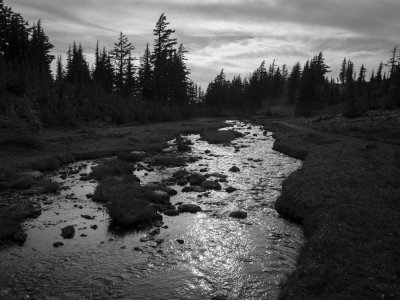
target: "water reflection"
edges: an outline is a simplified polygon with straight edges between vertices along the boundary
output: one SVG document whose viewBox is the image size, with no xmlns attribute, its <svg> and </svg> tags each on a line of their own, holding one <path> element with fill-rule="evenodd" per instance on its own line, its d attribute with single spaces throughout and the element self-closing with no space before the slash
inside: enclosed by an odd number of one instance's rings
<svg viewBox="0 0 400 300">
<path fill-rule="evenodd" d="M 185 214 L 175 217 L 164 216 L 165 226 L 153 241 L 141 242 L 140 238 L 146 235 L 146 231 L 122 231 L 117 228 L 110 227 L 108 214 L 103 207 L 89 200 L 86 195 L 93 193 L 96 182 L 80 181 L 81 174 L 88 173 L 95 162 L 80 163 L 70 166 L 75 171 L 66 178 L 66 189 L 58 197 L 49 197 L 43 200 L 45 210 L 40 217 L 25 224 L 29 237 L 24 247 L 11 249 L 0 253 L 0 272 L 8 276 L 0 276 L 0 293 L 6 289 L 7 295 L 23 296 L 30 295 L 35 297 L 54 296 L 67 299 L 105 299 L 109 298 L 144 299 L 275 299 L 279 290 L 279 283 L 287 272 L 292 271 L 298 250 L 302 242 L 301 229 L 279 217 L 273 208 L 273 204 L 280 191 L 281 182 L 293 171 L 300 166 L 299 162 L 272 150 L 273 140 L 269 134 L 264 135 L 260 127 L 232 121 L 230 125 L 236 130 L 248 133 L 242 138 L 235 140 L 232 146 L 211 145 L 199 139 L 198 135 L 187 136 L 194 142 L 191 155 L 202 158 L 196 162 L 188 165 L 187 170 L 197 172 L 201 169 L 207 169 L 207 173 L 219 173 L 228 175 L 227 182 L 221 182 L 223 190 L 204 193 L 179 193 L 171 199 L 173 203 L 197 203 L 204 211 L 195 215 Z M 178 168 L 156 168 L 155 172 L 137 171 L 143 183 L 168 179 Z M 64 242 L 65 246 L 55 249 L 51 246 L 53 242 L 60 240 L 60 228 L 69 225 L 76 225 L 77 230 L 75 238 Z M 230 211 L 240 209 L 248 212 L 247 219 L 240 221 L 228 217 Z M 233 193 L 223 192 L 228 185 L 237 188 Z M 241 172 L 233 173 L 227 171 L 235 164 Z M 93 221 L 82 218 L 83 214 L 93 216 Z M 183 187 L 173 186 L 180 192 Z M 59 172 L 54 177 L 61 177 Z"/>
</svg>

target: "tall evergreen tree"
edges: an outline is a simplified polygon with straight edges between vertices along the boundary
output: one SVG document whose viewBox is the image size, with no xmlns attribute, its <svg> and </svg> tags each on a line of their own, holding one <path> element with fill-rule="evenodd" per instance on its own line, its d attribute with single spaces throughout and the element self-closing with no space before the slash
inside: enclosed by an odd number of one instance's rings
<svg viewBox="0 0 400 300">
<path fill-rule="evenodd" d="M 168 28 L 169 23 L 167 21 L 166 17 L 163 12 L 158 20 L 154 29 L 153 33 L 155 37 L 154 42 L 154 46 L 152 56 L 152 60 L 154 68 L 154 82 L 155 96 L 159 99 L 165 100 L 170 97 L 170 88 L 168 79 L 169 75 L 169 68 L 171 64 L 171 59 L 175 50 L 173 48 L 177 43 L 176 38 L 172 38 L 171 36 L 175 31 Z"/>
<path fill-rule="evenodd" d="M 339 79 L 341 83 L 342 84 L 344 85 L 346 80 L 347 66 L 347 62 L 346 58 L 344 58 L 342 63 L 339 75 Z"/>
<path fill-rule="evenodd" d="M 299 62 L 297 62 L 293 67 L 289 76 L 288 81 L 288 90 L 287 94 L 288 104 L 293 104 L 295 103 L 296 95 L 300 82 L 301 74 L 301 67 Z"/>
<path fill-rule="evenodd" d="M 29 59 L 33 68 L 37 70 L 41 74 L 49 77 L 51 76 L 50 65 L 55 56 L 50 54 L 51 49 L 55 46 L 49 42 L 49 37 L 45 34 L 41 24 L 40 20 L 32 27 L 31 31 Z"/>
<path fill-rule="evenodd" d="M 140 59 L 140 64 L 138 73 L 138 77 L 139 91 L 143 98 L 147 100 L 149 100 L 153 98 L 154 89 L 154 85 L 153 70 L 151 60 L 151 54 L 149 48 L 149 44 L 147 43 L 145 51 L 143 55 Z"/>
<path fill-rule="evenodd" d="M 114 45 L 114 47 L 111 53 L 114 61 L 116 74 L 115 75 L 115 88 L 117 93 L 124 94 L 125 80 L 128 65 L 132 64 L 132 57 L 130 57 L 130 53 L 136 48 L 128 40 L 128 38 L 121 32 L 119 37 L 117 41 Z"/>
</svg>

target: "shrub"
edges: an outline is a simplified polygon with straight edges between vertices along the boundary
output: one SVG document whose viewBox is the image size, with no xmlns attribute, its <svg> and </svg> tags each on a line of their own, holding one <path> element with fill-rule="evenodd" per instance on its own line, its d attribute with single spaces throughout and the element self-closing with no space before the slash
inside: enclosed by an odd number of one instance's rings
<svg viewBox="0 0 400 300">
<path fill-rule="evenodd" d="M 61 166 L 61 162 L 55 157 L 48 157 L 37 161 L 32 164 L 32 166 L 34 169 L 42 172 L 47 171 L 52 171 L 57 169 Z"/>
<path fill-rule="evenodd" d="M 146 197 L 149 192 L 135 183 L 137 183 L 134 176 L 126 176 L 121 179 L 113 177 L 104 178 L 96 189 L 93 198 L 94 201 L 99 201 L 107 204 L 107 208 L 110 216 L 113 222 L 122 225 L 134 225 L 142 223 L 149 223 L 153 221 L 156 211 L 155 209 L 146 198 Z"/>
<path fill-rule="evenodd" d="M 92 171 L 89 176 L 94 178 L 97 180 L 101 180 L 104 178 L 114 176 L 120 176 L 133 174 L 132 173 L 134 169 L 133 166 L 126 162 L 117 160 L 110 160 L 112 161 L 107 161 L 104 163 L 93 168 Z"/>
<path fill-rule="evenodd" d="M 49 179 L 43 179 L 40 183 L 40 185 L 42 188 L 41 192 L 45 194 L 53 194 L 58 192 L 60 188 L 60 184 L 52 181 Z"/>
</svg>

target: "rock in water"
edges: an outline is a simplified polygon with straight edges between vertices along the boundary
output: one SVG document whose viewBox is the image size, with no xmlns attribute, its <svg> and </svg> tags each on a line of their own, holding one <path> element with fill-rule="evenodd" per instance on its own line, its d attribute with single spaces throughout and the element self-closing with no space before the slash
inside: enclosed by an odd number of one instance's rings
<svg viewBox="0 0 400 300">
<path fill-rule="evenodd" d="M 72 225 L 68 225 L 70 226 L 67 226 L 61 229 L 61 233 L 62 237 L 66 239 L 70 239 L 74 237 L 75 231 L 74 227 Z"/>
<path fill-rule="evenodd" d="M 175 216 L 179 215 L 179 211 L 175 209 L 168 209 L 170 210 L 166 210 L 162 213 L 164 213 L 164 215 L 171 216 Z"/>
<path fill-rule="evenodd" d="M 53 247 L 57 248 L 64 245 L 62 242 L 55 242 L 54 244 L 53 242 Z"/>
<path fill-rule="evenodd" d="M 208 190 L 212 189 L 210 190 L 214 190 L 218 191 L 221 190 L 221 184 L 217 183 L 219 182 L 211 181 L 204 181 L 201 185 L 204 189 Z"/>
<path fill-rule="evenodd" d="M 180 206 L 179 205 L 178 210 L 183 213 L 186 212 L 192 213 L 196 213 L 200 211 L 202 211 L 201 207 L 197 205 L 193 204 L 184 204 Z"/>
<path fill-rule="evenodd" d="M 228 170 L 231 172 L 240 172 L 240 170 L 237 166 L 233 166 Z"/>
<path fill-rule="evenodd" d="M 247 212 L 241 211 L 233 211 L 229 213 L 229 217 L 240 219 L 245 219 L 247 216 Z"/>
<path fill-rule="evenodd" d="M 226 192 L 229 193 L 235 192 L 237 189 L 233 187 L 230 186 L 226 188 Z"/>
<path fill-rule="evenodd" d="M 202 184 L 206 179 L 205 176 L 204 176 L 200 174 L 193 174 L 190 179 L 190 185 L 194 186 L 198 186 Z"/>
</svg>

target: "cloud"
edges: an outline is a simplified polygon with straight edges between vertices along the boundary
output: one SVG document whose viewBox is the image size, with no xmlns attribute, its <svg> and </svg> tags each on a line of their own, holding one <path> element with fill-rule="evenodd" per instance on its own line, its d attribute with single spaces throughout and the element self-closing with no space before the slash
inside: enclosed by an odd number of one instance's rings
<svg viewBox="0 0 400 300">
<path fill-rule="evenodd" d="M 98 40 L 109 49 L 115 41 L 120 31 L 124 32 L 136 47 L 136 56 L 142 55 L 146 42 L 153 43 L 152 31 L 159 16 L 164 11 L 179 41 L 184 43 L 188 51 L 188 65 L 192 71 L 192 78 L 204 86 L 224 67 L 228 74 L 238 72 L 246 75 L 259 65 L 262 60 L 272 61 L 276 57 L 277 63 L 290 65 L 298 61 L 303 62 L 322 50 L 328 63 L 333 66 L 333 77 L 344 56 L 365 63 L 369 69 L 375 68 L 381 60 L 386 60 L 390 50 L 395 44 L 400 42 L 398 37 L 400 4 L 399 0 L 322 0 L 168 0 L 121 0 L 117 1 L 101 0 L 71 0 L 67 1 L 55 0 L 5 0 L 13 8 L 31 22 L 41 18 L 46 32 L 55 46 L 55 54 L 65 53 L 69 44 L 75 40 L 82 43 L 89 59 Z"/>
</svg>

